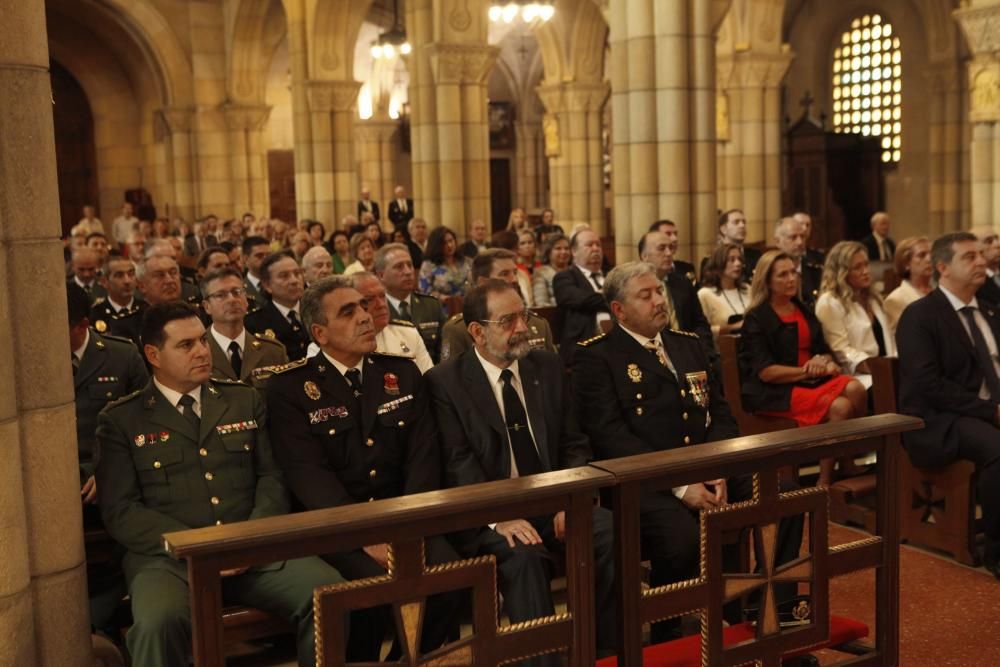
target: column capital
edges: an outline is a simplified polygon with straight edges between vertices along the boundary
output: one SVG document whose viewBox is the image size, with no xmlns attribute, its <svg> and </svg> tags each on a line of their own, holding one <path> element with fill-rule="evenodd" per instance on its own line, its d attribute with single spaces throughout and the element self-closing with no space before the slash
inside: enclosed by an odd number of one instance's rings
<svg viewBox="0 0 1000 667">
<path fill-rule="evenodd" d="M 263 128 L 269 117 L 272 107 L 265 105 L 255 105 L 227 102 L 220 105 L 220 109 L 223 113 L 228 127 L 233 130 L 259 130 Z"/>
<path fill-rule="evenodd" d="M 536 90 L 547 112 L 551 114 L 569 111 L 601 111 L 611 92 L 609 83 L 604 81 L 595 82 L 568 82 L 538 86 Z"/>
<path fill-rule="evenodd" d="M 771 53 L 756 53 L 752 51 L 744 51 L 727 55 L 719 58 L 716 65 L 717 77 L 721 88 L 775 88 L 779 86 L 795 57 L 793 52 Z"/>
<path fill-rule="evenodd" d="M 374 117 L 373 118 L 361 120 L 355 120 L 354 125 L 354 131 L 358 140 L 371 142 L 389 140 L 398 129 L 399 125 L 398 121 L 389 119 L 387 120 Z"/>
<path fill-rule="evenodd" d="M 974 58 L 968 65 L 969 99 L 969 120 L 974 123 L 992 123 L 1000 120 L 1000 57 L 993 55 L 982 55 Z"/>
<path fill-rule="evenodd" d="M 1000 4 L 975 7 L 965 7 L 954 10 L 952 14 L 960 26 L 969 46 L 970 52 L 975 56 L 1000 52 Z"/>
<path fill-rule="evenodd" d="M 488 46 L 432 43 L 425 48 L 428 54 L 435 83 L 445 84 L 484 83 L 498 56 L 500 50 L 496 47 Z"/>
<path fill-rule="evenodd" d="M 310 110 L 316 112 L 342 112 L 349 111 L 354 107 L 362 83 L 351 80 L 308 80 L 306 84 Z"/>
<path fill-rule="evenodd" d="M 167 132 L 171 134 L 191 132 L 192 123 L 196 110 L 192 107 L 165 107 L 156 111 L 156 113 L 162 121 Z"/>
</svg>

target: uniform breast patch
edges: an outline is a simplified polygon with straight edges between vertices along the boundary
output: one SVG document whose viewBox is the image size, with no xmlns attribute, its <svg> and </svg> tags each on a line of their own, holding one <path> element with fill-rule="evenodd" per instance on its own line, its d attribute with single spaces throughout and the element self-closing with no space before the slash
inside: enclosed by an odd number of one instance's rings
<svg viewBox="0 0 1000 667">
<path fill-rule="evenodd" d="M 344 406 L 329 406 L 308 413 L 310 424 L 317 424 L 322 423 L 334 417 L 343 418 L 348 417 L 348 409 Z"/>
<path fill-rule="evenodd" d="M 701 408 L 707 408 L 709 403 L 709 387 L 707 371 L 699 371 L 698 372 L 686 373 L 685 378 L 687 382 L 690 395 Z"/>
<path fill-rule="evenodd" d="M 255 420 L 249 420 L 225 424 L 216 425 L 217 432 L 221 435 L 225 435 L 257 429 L 258 427 Z"/>
<path fill-rule="evenodd" d="M 383 404 L 378 407 L 377 414 L 380 415 L 390 412 L 400 407 L 400 406 L 408 401 L 413 400 L 413 395 L 409 394 Z"/>
</svg>

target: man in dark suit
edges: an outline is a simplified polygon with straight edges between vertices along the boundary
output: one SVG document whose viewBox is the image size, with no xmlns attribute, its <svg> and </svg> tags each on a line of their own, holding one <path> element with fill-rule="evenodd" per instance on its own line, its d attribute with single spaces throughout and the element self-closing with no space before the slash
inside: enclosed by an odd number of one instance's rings
<svg viewBox="0 0 1000 667">
<path fill-rule="evenodd" d="M 679 236 L 677 227 L 675 222 L 668 219 L 655 221 L 650 227 L 648 231 L 653 232 L 660 232 L 666 235 L 670 248 L 671 256 L 674 258 L 670 272 L 679 274 L 687 279 L 693 284 L 697 285 L 697 277 L 694 266 L 692 263 L 676 259 L 676 254 L 679 247 Z"/>
<path fill-rule="evenodd" d="M 733 244 L 740 248 L 744 258 L 744 278 L 748 283 L 752 278 L 753 272 L 762 254 L 760 250 L 745 245 L 747 234 L 747 217 L 741 209 L 730 209 L 721 214 L 718 220 L 718 244 Z M 702 259 L 699 269 L 699 277 L 703 274 L 709 258 L 707 256 Z"/>
<path fill-rule="evenodd" d="M 891 220 L 889 215 L 882 211 L 874 213 L 870 220 L 871 232 L 860 241 L 865 247 L 872 262 L 884 262 L 891 263 L 895 252 L 895 242 L 889 237 Z"/>
<path fill-rule="evenodd" d="M 559 353 L 567 365 L 571 363 L 577 342 L 588 339 L 600 332 L 600 322 L 611 320 L 602 292 L 604 277 L 601 269 L 603 257 L 603 252 L 600 237 L 590 229 L 582 229 L 571 237 L 570 242 L 574 263 L 570 268 L 560 272 L 553 279 L 553 289 L 557 304 L 565 312 Z"/>
<path fill-rule="evenodd" d="M 987 264 L 986 272 L 987 278 L 977 292 L 977 298 L 987 301 L 994 305 L 1000 305 L 1000 235 L 990 226 L 976 226 L 969 231 L 978 238 L 982 246 L 983 254 Z"/>
<path fill-rule="evenodd" d="M 650 264 L 630 261 L 609 273 L 604 290 L 616 323 L 609 333 L 579 344 L 572 370 L 574 394 L 584 431 L 590 439 L 599 460 L 681 447 L 739 436 L 738 429 L 722 394 L 721 385 L 695 334 L 669 329 L 664 285 Z M 698 511 L 722 506 L 731 501 L 748 499 L 752 494 L 752 478 L 713 479 L 665 491 L 644 491 L 640 501 L 640 525 L 643 554 L 652 560 L 651 585 L 662 585 L 697 577 L 700 552 Z M 801 519 L 782 522 L 778 538 L 778 563 L 797 558 L 802 528 Z M 656 625 L 654 640 L 666 640 L 677 628 Z M 788 600 L 795 594 L 793 585 L 778 595 Z"/>
<path fill-rule="evenodd" d="M 806 260 L 806 242 L 807 238 L 805 226 L 799 221 L 792 217 L 784 217 L 779 220 L 775 227 L 773 242 L 776 247 L 790 256 L 796 263 L 796 268 L 799 275 L 799 297 L 803 304 L 809 308 L 814 309 L 821 285 L 823 267 L 812 263 Z"/>
<path fill-rule="evenodd" d="M 192 233 L 187 235 L 183 241 L 183 255 L 190 257 L 198 257 L 206 248 L 217 245 L 217 238 L 208 232 L 204 221 L 199 221 L 194 223 Z"/>
<path fill-rule="evenodd" d="M 371 199 L 370 190 L 366 185 L 361 190 L 357 208 L 357 213 L 358 219 L 361 219 L 365 213 L 370 213 L 376 223 L 380 220 L 380 211 L 378 202 Z"/>
<path fill-rule="evenodd" d="M 322 351 L 316 356 L 271 369 L 273 376 L 266 379 L 267 403 L 273 427 L 270 433 L 277 459 L 299 508 L 307 510 L 341 506 L 439 489 L 441 468 L 438 434 L 420 372 L 411 359 L 376 353 L 375 327 L 361 295 L 353 286 L 349 277 L 331 276 L 311 287 L 302 299 L 303 320 Z M 387 607 L 355 613 L 348 648 L 348 661 L 377 661 L 389 615 Z M 389 534 L 384 542 L 348 552 L 329 554 L 324 557 L 350 580 L 384 575 L 387 571 Z M 451 630 L 458 601 L 455 593 L 431 597 L 425 617 L 422 650 L 426 653 L 443 644 Z M 458 559 L 445 538 L 431 538 L 425 541 L 428 564 L 440 564 Z M 262 369 L 255 376 L 263 380 L 270 369 Z"/>
<path fill-rule="evenodd" d="M 283 344 L 290 360 L 297 360 L 305 357 L 310 340 L 306 328 L 302 325 L 299 302 L 304 290 L 304 281 L 303 272 L 289 250 L 268 255 L 261 265 L 261 287 L 272 297 L 265 306 L 247 316 L 245 321 L 246 329 L 253 333 L 276 340 Z"/>
<path fill-rule="evenodd" d="M 211 320 L 207 340 L 211 352 L 213 377 L 244 381 L 248 380 L 256 368 L 287 363 L 288 359 L 284 346 L 277 340 L 248 332 L 243 324 L 248 310 L 248 302 L 243 283 L 243 277 L 237 269 L 227 267 L 209 274 L 202 280 L 201 289 L 203 295 L 202 308 Z"/>
<path fill-rule="evenodd" d="M 458 253 L 464 258 L 470 259 L 486 248 L 487 234 L 487 227 L 485 222 L 481 219 L 476 219 L 471 222 L 469 229 L 469 237 L 459 248 Z"/>
<path fill-rule="evenodd" d="M 413 205 L 413 199 L 406 196 L 406 191 L 403 186 L 397 185 L 394 190 L 394 199 L 390 202 L 388 210 L 388 216 L 395 229 L 406 232 L 407 224 L 414 216 Z"/>
<path fill-rule="evenodd" d="M 979 241 L 969 232 L 955 232 L 941 236 L 933 243 L 931 254 L 938 287 L 925 297 L 911 304 L 903 311 L 896 333 L 900 364 L 900 412 L 922 418 L 926 425 L 922 430 L 904 434 L 903 443 L 916 466 L 940 466 L 961 458 L 975 462 L 978 472 L 979 500 L 982 506 L 985 535 L 985 566 L 1000 579 L 1000 411 L 1000 366 L 996 363 L 1000 340 L 1000 313 L 994 304 L 976 298 L 976 293 L 986 279 L 986 263 Z"/>
<path fill-rule="evenodd" d="M 245 287 L 248 297 L 252 303 L 252 310 L 263 308 L 268 302 L 267 296 L 261 286 L 261 265 L 270 253 L 270 241 L 260 236 L 249 236 L 242 243 L 241 249 L 244 268 L 246 269 L 245 282 Z"/>
<path fill-rule="evenodd" d="M 804 261 L 822 267 L 825 261 L 825 255 L 823 251 L 809 246 L 812 228 L 812 219 L 810 214 L 802 211 L 797 211 L 790 216 L 803 226 L 806 246 Z"/>
<path fill-rule="evenodd" d="M 410 252 L 413 265 L 418 272 L 423 262 L 429 236 L 427 222 L 421 218 L 413 218 L 407 223 L 406 228 L 407 239 L 406 244 Z"/>
<path fill-rule="evenodd" d="M 427 372 L 437 421 L 442 434 L 447 485 L 453 487 L 582 466 L 592 459 L 588 441 L 577 429 L 561 361 L 554 353 L 530 348 L 527 310 L 517 290 L 505 280 L 489 280 L 466 294 L 462 313 L 476 347 Z M 512 520 L 462 533 L 456 540 L 459 551 L 466 557 L 495 555 L 505 607 L 512 623 L 554 614 L 545 567 L 545 550 L 564 552 L 565 513 L 561 513 Z M 596 574 L 597 646 L 605 653 L 614 649 L 615 605 L 611 517 L 607 510 L 594 509 L 594 541 Z M 560 664 L 558 660 L 538 659 L 527 664 Z"/>
</svg>

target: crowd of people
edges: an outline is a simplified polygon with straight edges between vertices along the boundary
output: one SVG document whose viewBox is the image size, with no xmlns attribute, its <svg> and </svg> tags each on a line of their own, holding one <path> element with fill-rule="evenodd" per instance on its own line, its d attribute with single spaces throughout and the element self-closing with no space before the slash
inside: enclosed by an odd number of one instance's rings
<svg viewBox="0 0 1000 667">
<path fill-rule="evenodd" d="M 91 588 L 93 625 L 104 629 L 127 589 L 134 621 L 126 642 L 136 664 L 185 665 L 190 634 L 184 571 L 163 552 L 161 533 L 311 509 L 333 507 L 580 466 L 592 460 L 666 450 L 740 435 L 721 388 L 718 337 L 738 335 L 742 404 L 758 414 L 783 417 L 803 426 L 867 415 L 870 357 L 900 357 L 900 410 L 923 418 L 928 428 L 905 436 L 906 449 L 917 465 L 940 465 L 960 457 L 977 463 L 986 535 L 986 566 L 1000 578 L 1000 430 L 1000 242 L 992 228 L 892 241 L 888 213 L 875 213 L 866 239 L 834 243 L 825 253 L 810 246 L 812 218 L 802 211 L 776 221 L 767 249 L 746 245 L 747 219 L 738 208 L 719 214 L 717 247 L 697 265 L 678 259 L 679 227 L 669 220 L 655 221 L 637 243 L 638 259 L 610 267 L 600 234 L 585 226 L 563 231 L 550 209 L 534 220 L 519 207 L 491 238 L 483 220 L 470 222 L 468 238 L 414 216 L 414 201 L 398 186 L 383 224 L 378 203 L 363 189 L 356 211 L 328 233 L 321 221 L 285 222 L 254 218 L 139 221 L 128 203 L 107 230 L 89 206 L 67 239 L 67 289 L 85 517 L 101 524 L 124 549 L 124 578 Z M 561 513 L 506 521 L 426 542 L 429 565 L 480 555 L 495 556 L 505 612 L 513 623 L 553 614 L 546 559 L 564 549 L 565 520 Z M 312 664 L 312 587 L 378 575 L 388 567 L 387 542 L 268 568 L 225 572 L 224 598 L 268 609 L 297 625 L 300 663 Z M 664 585 L 697 576 L 699 557 L 698 512 L 751 497 L 750 478 L 716 479 L 642 496 L 640 509 L 642 551 L 651 563 L 650 584 Z M 609 510 L 593 509 L 598 651 L 610 655 L 615 647 L 614 558 Z M 385 608 L 354 613 L 346 649 L 349 660 L 377 661 L 393 620 Z M 431 597 L 423 625 L 422 648 L 428 652 L 453 637 L 463 602 L 456 593 Z M 803 520 L 790 516 L 779 526 L 778 562 L 798 557 Z M 863 471 L 850 459 L 820 461 L 817 485 Z M 677 619 L 653 624 L 654 642 L 678 636 Z M 883 297 L 886 267 L 900 282 Z M 559 664 L 551 655 L 525 661 L 529 665 Z M 540 317 L 531 308 L 548 308 L 556 317 Z"/>
</svg>

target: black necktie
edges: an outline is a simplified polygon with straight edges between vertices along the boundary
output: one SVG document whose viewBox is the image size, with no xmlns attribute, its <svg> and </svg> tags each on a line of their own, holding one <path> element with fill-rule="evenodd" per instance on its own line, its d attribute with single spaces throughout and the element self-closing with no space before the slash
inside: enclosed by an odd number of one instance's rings
<svg viewBox="0 0 1000 667">
<path fill-rule="evenodd" d="M 960 309 L 968 324 L 974 344 L 976 355 L 992 400 L 1000 399 L 1000 382 L 995 369 L 994 362 L 984 337 L 976 322 L 974 315 L 976 308 L 969 305 Z"/>
<path fill-rule="evenodd" d="M 542 467 L 536 447 L 529 430 L 527 416 L 521 400 L 512 384 L 513 373 L 508 369 L 504 369 L 501 373 L 501 380 L 503 384 L 502 394 L 506 425 L 519 476 L 524 476 L 541 473 Z"/>
<path fill-rule="evenodd" d="M 355 398 L 359 398 L 362 392 L 361 373 L 357 368 L 353 368 L 346 371 L 345 377 L 352 388 L 354 392 Z"/>
<path fill-rule="evenodd" d="M 195 413 L 194 409 L 195 399 L 190 395 L 185 393 L 179 400 L 177 404 L 183 408 L 182 415 L 193 427 L 195 433 L 199 433 L 200 427 L 200 417 Z"/>
<path fill-rule="evenodd" d="M 231 354 L 230 359 L 232 367 L 238 380 L 241 377 L 242 365 L 241 353 L 239 345 L 236 341 L 231 341 L 228 348 Z"/>
<path fill-rule="evenodd" d="M 405 321 L 412 322 L 412 319 L 408 302 L 404 301 L 400 301 L 399 312 L 400 319 Z"/>
<path fill-rule="evenodd" d="M 73 375 L 75 375 L 79 369 L 80 364 L 80 360 L 75 353 L 71 353 L 71 357 L 72 369 Z"/>
<path fill-rule="evenodd" d="M 289 310 L 287 318 L 292 326 L 293 331 L 298 332 L 300 329 L 300 324 L 298 316 L 294 310 Z"/>
<path fill-rule="evenodd" d="M 597 285 L 598 289 L 603 289 L 603 275 L 599 272 L 592 272 L 591 277 L 596 285 Z"/>
</svg>

